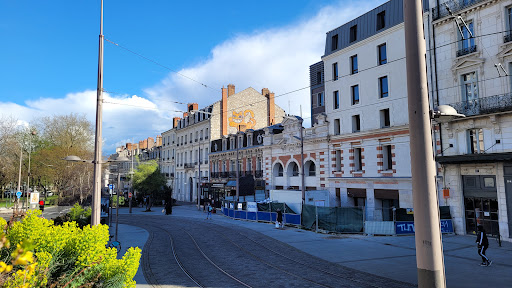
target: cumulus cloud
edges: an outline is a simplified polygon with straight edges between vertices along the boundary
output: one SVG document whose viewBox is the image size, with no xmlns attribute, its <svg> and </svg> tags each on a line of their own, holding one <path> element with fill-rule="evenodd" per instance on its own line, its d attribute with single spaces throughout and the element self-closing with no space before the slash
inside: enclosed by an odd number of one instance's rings
<svg viewBox="0 0 512 288">
<path fill-rule="evenodd" d="M 186 109 L 184 105 L 175 102 L 196 102 L 203 107 L 221 99 L 220 88 L 230 83 L 235 84 L 237 92 L 252 86 L 259 91 L 263 88 L 268 88 L 276 94 L 276 103 L 291 114 L 299 114 L 299 108 L 301 104 L 303 116 L 309 123 L 310 111 L 309 88 L 282 96 L 285 93 L 309 86 L 309 66 L 321 60 L 324 51 L 325 33 L 339 26 L 384 2 L 383 0 L 343 2 L 336 5 L 325 7 L 310 17 L 285 26 L 235 36 L 222 42 L 212 49 L 211 53 L 202 61 L 178 71 L 181 74 L 196 80 L 205 86 L 175 73 L 171 73 L 152 87 L 144 89 L 145 95 L 116 95 L 104 94 L 105 100 L 103 107 L 103 123 L 104 153 L 109 154 L 115 152 L 115 147 L 130 142 L 133 137 L 136 141 L 155 136 L 171 128 L 173 116 L 182 116 L 178 111 Z M 27 101 L 22 105 L 6 102 L 0 102 L 0 116 L 13 115 L 23 122 L 28 122 L 42 116 L 76 113 L 84 113 L 91 122 L 95 123 L 96 103 L 96 90 L 88 90 L 82 92 L 70 93 L 62 97 L 40 99 Z"/>
</svg>

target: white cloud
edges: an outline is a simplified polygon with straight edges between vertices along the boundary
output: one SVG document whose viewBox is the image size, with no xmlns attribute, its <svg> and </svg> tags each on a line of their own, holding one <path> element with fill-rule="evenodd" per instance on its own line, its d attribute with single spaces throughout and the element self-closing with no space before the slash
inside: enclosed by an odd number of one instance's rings
<svg viewBox="0 0 512 288">
<path fill-rule="evenodd" d="M 276 103 L 291 114 L 299 114 L 301 104 L 303 117 L 310 117 L 310 111 L 309 88 L 280 97 L 278 95 L 309 86 L 309 66 L 319 61 L 324 52 L 325 38 L 325 33 L 337 27 L 375 7 L 385 1 L 363 1 L 349 2 L 345 1 L 335 6 L 329 6 L 322 9 L 315 15 L 309 19 L 283 27 L 237 36 L 218 45 L 213 49 L 208 59 L 191 67 L 186 68 L 178 72 L 213 87 L 213 91 L 179 75 L 171 73 L 157 85 L 145 90 L 153 101 L 164 103 L 162 99 L 184 102 L 197 102 L 201 108 L 220 99 L 220 88 L 230 83 L 235 84 L 237 92 L 249 87 L 259 90 L 267 87 L 277 95 Z"/>
<path fill-rule="evenodd" d="M 383 0 L 367 1 L 341 2 L 337 5 L 325 7 L 311 17 L 286 26 L 236 36 L 217 45 L 206 60 L 181 70 L 180 73 L 208 85 L 211 89 L 171 72 L 155 86 L 144 89 L 148 99 L 133 95 L 111 95 L 105 93 L 105 103 L 103 107 L 103 123 L 104 153 L 109 154 L 115 152 L 115 147 L 131 141 L 132 136 L 137 141 L 157 135 L 171 128 L 171 118 L 176 115 L 181 115 L 175 110 L 186 110 L 185 106 L 174 102 L 197 102 L 201 108 L 221 99 L 220 88 L 230 83 L 235 84 L 237 92 L 249 87 L 259 90 L 266 87 L 277 95 L 276 103 L 289 113 L 298 114 L 301 104 L 304 119 L 309 122 L 310 111 L 309 88 L 281 97 L 279 95 L 301 88 L 309 86 L 309 66 L 319 61 L 324 52 L 325 33 L 339 26 L 384 2 Z M 59 115 L 73 113 L 84 113 L 91 122 L 95 122 L 96 90 L 88 90 L 83 92 L 71 93 L 62 98 L 45 98 L 28 101 L 23 105 L 0 101 L 0 116 L 13 115 L 23 122 L 29 122 L 35 118 L 50 115 Z"/>
</svg>

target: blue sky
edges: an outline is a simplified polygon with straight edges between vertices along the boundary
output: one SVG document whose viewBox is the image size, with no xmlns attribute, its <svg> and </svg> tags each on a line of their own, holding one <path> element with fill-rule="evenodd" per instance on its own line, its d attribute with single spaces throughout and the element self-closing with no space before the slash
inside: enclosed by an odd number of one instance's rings
<svg viewBox="0 0 512 288">
<path fill-rule="evenodd" d="M 104 153 L 112 153 L 117 145 L 125 143 L 133 137 L 138 140 L 159 134 L 171 127 L 171 118 L 186 107 L 172 102 L 198 102 L 201 108 L 219 99 L 221 86 L 234 83 L 239 91 L 251 86 L 257 90 L 266 87 L 278 95 L 309 85 L 308 66 L 318 61 L 323 53 L 326 32 L 337 27 L 384 2 L 376 1 L 297 0 L 293 1 L 136 1 L 106 0 L 104 4 L 104 34 L 106 38 L 172 69 L 208 85 L 209 89 L 105 41 L 104 89 L 113 92 L 106 95 L 107 101 L 121 104 L 106 103 L 104 107 Z M 24 122 L 34 121 L 38 117 L 57 114 L 84 113 L 90 121 L 94 121 L 98 49 L 99 19 L 100 0 L 48 1 L 12 1 L 0 0 L 0 30 L 3 40 L 0 46 L 0 80 L 0 117 L 12 115 Z M 298 114 L 301 104 L 305 119 L 309 116 L 309 91 L 306 89 L 295 94 L 277 98 L 276 102 L 288 112 Z"/>
</svg>

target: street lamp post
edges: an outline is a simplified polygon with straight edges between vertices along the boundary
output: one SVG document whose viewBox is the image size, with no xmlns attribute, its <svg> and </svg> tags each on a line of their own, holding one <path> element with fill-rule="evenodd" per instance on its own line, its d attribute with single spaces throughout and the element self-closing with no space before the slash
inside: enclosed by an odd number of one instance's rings
<svg viewBox="0 0 512 288">
<path fill-rule="evenodd" d="M 96 117 L 95 149 L 94 166 L 94 179 L 92 201 L 92 205 L 91 224 L 92 226 L 100 224 L 101 194 L 101 175 L 102 165 L 101 161 L 102 151 L 102 124 L 103 82 L 103 48 L 104 44 L 103 27 L 103 0 L 101 0 L 101 10 L 100 25 L 99 46 L 98 68 L 97 87 L 97 94 Z"/>
<path fill-rule="evenodd" d="M 28 197 L 30 190 L 30 173 L 31 157 L 32 140 L 32 136 L 36 135 L 36 131 L 32 130 L 29 136 L 29 141 L 28 160 L 28 166 L 27 185 L 27 189 L 26 208 L 28 211 L 29 207 L 29 197 Z"/>
<path fill-rule="evenodd" d="M 23 147 L 20 142 L 20 155 L 19 172 L 18 183 L 17 188 L 17 192 L 21 192 L 21 177 L 22 161 Z M 16 212 L 18 212 L 19 208 L 19 197 L 17 197 Z"/>
</svg>

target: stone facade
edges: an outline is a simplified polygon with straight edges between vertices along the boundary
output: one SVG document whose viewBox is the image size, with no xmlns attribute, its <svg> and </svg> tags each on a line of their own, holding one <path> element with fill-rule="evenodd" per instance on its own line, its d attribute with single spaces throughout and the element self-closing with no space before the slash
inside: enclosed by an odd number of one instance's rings
<svg viewBox="0 0 512 288">
<path fill-rule="evenodd" d="M 436 128 L 437 159 L 439 164 L 439 187 L 444 188 L 445 194 L 440 194 L 440 202 L 450 206 L 456 234 L 473 234 L 477 224 L 483 225 L 489 235 L 496 237 L 500 235 L 505 240 L 511 241 L 512 187 L 512 169 L 508 166 L 512 158 L 512 102 L 510 77 L 505 77 L 505 71 L 495 64 L 500 64 L 510 73 L 512 66 L 512 43 L 509 31 L 511 27 L 512 1 L 473 1 L 465 6 L 453 1 L 440 1 L 439 6 L 435 7 L 431 29 L 435 32 L 437 46 L 434 59 L 437 73 L 433 73 L 433 94 L 435 105 L 450 105 L 467 118 L 439 124 Z M 452 12 L 464 20 L 473 34 L 473 38 L 468 36 L 467 29 L 460 20 L 455 24 L 452 17 L 447 16 L 446 5 L 450 7 Z M 462 26 L 463 36 L 455 25 Z M 429 1 L 433 7 L 439 3 Z"/>
</svg>

